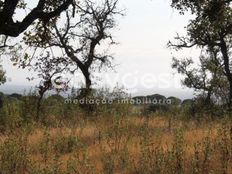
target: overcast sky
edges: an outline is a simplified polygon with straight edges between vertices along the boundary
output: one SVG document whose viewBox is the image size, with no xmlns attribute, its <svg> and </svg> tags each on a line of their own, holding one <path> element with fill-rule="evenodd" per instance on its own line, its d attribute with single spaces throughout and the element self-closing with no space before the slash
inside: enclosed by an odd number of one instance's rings
<svg viewBox="0 0 232 174">
<path fill-rule="evenodd" d="M 191 96 L 192 91 L 188 89 L 183 89 L 180 83 L 180 76 L 176 74 L 174 70 L 171 69 L 172 56 L 183 57 L 198 56 L 199 53 L 195 50 L 191 49 L 181 52 L 176 52 L 167 48 L 167 42 L 175 37 L 176 33 L 180 33 L 184 34 L 184 28 L 191 17 L 190 15 L 181 16 L 177 11 L 173 10 L 170 6 L 170 0 L 121 0 L 120 7 L 125 8 L 125 16 L 120 18 L 117 29 L 114 32 L 115 40 L 121 44 L 113 47 L 110 51 L 115 55 L 115 63 L 119 65 L 115 68 L 116 72 L 103 73 L 99 75 L 95 74 L 95 77 L 99 77 L 96 83 L 100 86 L 115 86 L 117 83 L 124 86 L 133 94 L 147 94 L 160 93 L 166 95 L 173 95 L 182 98 L 187 98 Z M 1 87 L 3 89 L 10 85 L 36 85 L 39 81 L 35 81 L 30 83 L 25 78 L 32 73 L 25 71 L 19 70 L 11 65 L 10 61 L 6 59 L 2 64 L 7 72 L 7 77 L 11 79 L 11 80 Z"/>
</svg>

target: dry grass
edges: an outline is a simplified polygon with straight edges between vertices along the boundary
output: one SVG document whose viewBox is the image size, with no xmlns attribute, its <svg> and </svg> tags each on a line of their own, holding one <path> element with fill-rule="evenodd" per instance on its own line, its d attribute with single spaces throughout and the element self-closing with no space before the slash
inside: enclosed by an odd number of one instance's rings
<svg viewBox="0 0 232 174">
<path fill-rule="evenodd" d="M 1 170 L 8 172 L 17 171 L 17 173 L 33 173 L 35 169 L 41 173 L 48 173 L 52 169 L 56 169 L 58 173 L 97 173 L 116 173 L 120 174 L 125 173 L 168 173 L 172 171 L 175 173 L 232 173 L 231 164 L 231 160 L 232 144 L 229 130 L 231 126 L 228 121 L 225 125 L 217 121 L 199 124 L 192 121 L 187 123 L 182 121 L 174 120 L 170 130 L 168 120 L 164 117 L 152 117 L 148 119 L 140 117 L 113 117 L 111 118 L 99 118 L 86 120 L 76 126 L 64 126 L 57 128 L 41 128 L 35 127 L 32 131 L 28 133 L 24 130 L 20 130 L 0 137 L 1 149 L 1 159 L 11 159 L 6 155 L 11 156 L 6 151 L 7 146 L 4 146 L 9 139 L 13 139 L 13 142 L 21 148 L 26 148 L 27 158 L 28 158 L 23 166 L 16 167 L 15 170 L 9 170 L 13 165 L 2 162 Z M 225 131 L 225 135 L 220 135 L 220 131 Z M 25 143 L 23 143 L 22 137 L 25 137 Z M 223 163 L 229 164 L 223 167 Z M 224 151 L 229 153 L 223 155 Z M 21 155 L 17 153 L 13 155 Z M 71 163 L 74 166 L 70 167 Z"/>
</svg>

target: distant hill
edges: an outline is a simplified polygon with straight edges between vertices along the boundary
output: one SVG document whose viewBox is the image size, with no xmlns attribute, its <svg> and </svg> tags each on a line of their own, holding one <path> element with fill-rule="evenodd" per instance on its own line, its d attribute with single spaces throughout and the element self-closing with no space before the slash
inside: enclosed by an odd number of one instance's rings
<svg viewBox="0 0 232 174">
<path fill-rule="evenodd" d="M 167 98 L 169 100 L 171 100 L 172 105 L 180 105 L 182 102 L 182 100 L 176 97 L 172 96 Z"/>
<path fill-rule="evenodd" d="M 136 96 L 132 98 L 135 99 L 146 99 L 144 98 L 153 99 L 158 99 L 156 100 L 162 99 L 166 99 L 166 97 L 162 95 L 158 94 L 152 94 L 154 95 L 140 96 Z"/>
<path fill-rule="evenodd" d="M 165 96 L 158 94 L 152 94 L 154 95 L 140 96 L 133 97 L 134 100 L 138 100 L 137 99 L 144 101 L 151 101 L 149 100 L 154 101 L 154 100 L 159 101 L 163 101 L 163 102 L 167 101 L 171 101 L 171 104 L 178 105 L 180 105 L 182 102 L 182 100 L 176 97 L 171 96 L 171 97 L 166 98 Z"/>
<path fill-rule="evenodd" d="M 0 88 L 0 92 L 1 92 L 7 95 L 16 94 L 26 95 L 31 92 L 34 92 L 35 90 L 35 86 L 31 86 L 15 85 L 1 85 Z M 66 93 L 62 92 L 60 94 L 64 97 L 68 96 L 68 94 L 72 91 L 67 91 Z M 56 92 L 54 91 L 49 91 L 47 94 L 49 95 L 56 94 Z"/>
<path fill-rule="evenodd" d="M 23 95 L 24 94 L 28 94 L 29 92 L 33 92 L 33 91 L 35 88 L 35 86 L 17 85 L 1 85 L 0 88 L 0 92 L 1 92 L 8 95 L 15 94 L 15 93 Z M 133 99 L 137 99 L 144 100 L 149 99 L 151 100 L 156 99 L 157 101 L 161 100 L 165 100 L 169 99 L 170 100 L 176 105 L 180 104 L 181 103 L 185 104 L 188 103 L 188 105 L 191 101 L 191 99 L 187 99 L 182 101 L 180 98 L 174 96 L 168 97 L 163 96 L 165 95 L 157 94 L 153 94 L 151 95 L 145 95 L 137 96 L 133 97 Z M 65 93 L 61 93 L 60 95 L 64 96 L 62 97 L 67 97 L 71 92 L 72 91 L 68 91 Z M 55 92 L 54 91 L 50 91 L 49 94 L 55 94 Z"/>
<path fill-rule="evenodd" d="M 33 86 L 19 85 L 1 85 L 0 88 L 0 92 L 2 92 L 6 94 L 14 94 L 12 93 L 24 94 L 30 92 L 30 89 L 31 91 L 34 87 Z"/>
</svg>

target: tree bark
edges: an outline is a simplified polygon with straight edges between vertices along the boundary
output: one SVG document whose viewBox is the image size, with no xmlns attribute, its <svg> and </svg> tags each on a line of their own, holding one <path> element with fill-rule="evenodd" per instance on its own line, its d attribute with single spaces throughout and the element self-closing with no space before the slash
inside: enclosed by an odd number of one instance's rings
<svg viewBox="0 0 232 174">
<path fill-rule="evenodd" d="M 51 12 L 44 12 L 44 6 L 45 2 L 44 0 L 40 0 L 37 6 L 33 9 L 31 11 L 21 22 L 14 22 L 13 19 L 13 15 L 17 7 L 16 7 L 19 1 L 20 0 L 5 0 L 2 12 L 0 12 L 1 19 L 0 20 L 0 35 L 4 35 L 13 37 L 17 37 L 29 27 L 35 20 L 39 19 L 47 22 L 52 18 L 60 15 L 60 13 L 68 9 L 69 5 L 73 4 L 73 0 L 68 0 L 64 1 L 61 5 Z"/>
<path fill-rule="evenodd" d="M 232 81 L 230 81 L 229 86 L 229 105 L 228 103 L 229 107 L 229 110 L 232 110 Z"/>
<path fill-rule="evenodd" d="M 39 122 L 40 120 L 40 111 L 43 97 L 43 95 L 40 95 L 37 102 L 36 115 L 36 121 Z"/>
<path fill-rule="evenodd" d="M 89 68 L 87 67 L 83 69 L 82 68 L 82 72 L 84 76 L 85 80 L 85 87 L 82 95 L 83 97 L 87 97 L 90 93 L 91 92 L 91 88 L 92 82 L 90 77 Z"/>
<path fill-rule="evenodd" d="M 4 98 L 0 96 L 0 110 L 3 106 L 3 99 L 1 98 Z"/>
<path fill-rule="evenodd" d="M 224 66 L 225 70 L 226 74 L 225 72 L 227 78 L 229 82 L 229 103 L 228 101 L 229 110 L 232 110 L 232 74 L 230 70 L 230 61 L 229 57 L 228 50 L 226 43 L 223 37 L 221 37 L 221 52 L 223 56 Z"/>
</svg>

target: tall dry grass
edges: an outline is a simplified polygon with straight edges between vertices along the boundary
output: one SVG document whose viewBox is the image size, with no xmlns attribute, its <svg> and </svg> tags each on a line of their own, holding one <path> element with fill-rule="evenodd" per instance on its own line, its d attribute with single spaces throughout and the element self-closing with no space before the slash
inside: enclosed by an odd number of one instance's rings
<svg viewBox="0 0 232 174">
<path fill-rule="evenodd" d="M 183 174 L 187 173 L 196 174 L 200 173 L 204 174 L 217 173 L 227 174 L 232 173 L 232 125 L 230 119 L 202 122 L 173 120 L 170 128 L 170 120 L 166 117 L 152 117 L 122 116 L 116 115 L 116 116 L 79 119 L 76 124 L 60 124 L 56 127 L 46 127 L 34 125 L 27 125 L 10 132 L 0 135 L 0 173 L 7 174 L 41 174 L 71 174 L 78 173 L 87 174 L 91 173 L 118 174 L 157 174 L 161 173 L 166 174 Z"/>
</svg>

